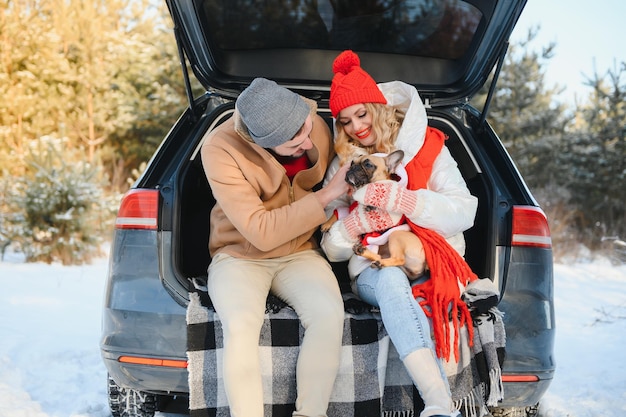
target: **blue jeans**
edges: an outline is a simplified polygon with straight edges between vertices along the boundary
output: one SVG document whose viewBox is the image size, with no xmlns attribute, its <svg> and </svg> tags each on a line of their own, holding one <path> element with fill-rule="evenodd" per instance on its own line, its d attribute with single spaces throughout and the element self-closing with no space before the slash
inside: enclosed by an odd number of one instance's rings
<svg viewBox="0 0 626 417">
<path fill-rule="evenodd" d="M 410 282 L 402 270 L 396 267 L 386 267 L 381 269 L 369 268 L 365 269 L 357 278 L 356 284 L 359 297 L 364 301 L 379 308 L 385 328 L 399 355 L 402 360 L 410 353 L 421 348 L 427 348 L 434 349 L 430 328 L 430 323 L 423 310 L 413 296 Z"/>
<path fill-rule="evenodd" d="M 405 364 L 413 381 L 422 396 L 425 391 L 432 391 L 431 386 L 443 386 L 447 392 L 447 397 L 451 397 L 449 384 L 441 360 L 435 355 L 430 322 L 426 315 L 412 294 L 411 283 L 402 270 L 396 267 L 386 267 L 379 269 L 368 267 L 357 277 L 356 284 L 358 294 L 362 300 L 379 308 L 384 326 L 402 361 L 411 353 L 421 349 L 428 348 L 432 350 L 440 375 L 427 375 L 423 374 L 425 368 L 422 363 L 413 361 Z M 424 410 L 421 415 L 433 415 L 432 406 L 429 412 Z M 448 409 L 446 405 L 436 404 L 442 410 Z M 453 416 L 461 414 L 444 414 Z M 419 380 L 415 379 L 421 373 Z M 419 280 L 413 283 L 423 282 Z"/>
</svg>

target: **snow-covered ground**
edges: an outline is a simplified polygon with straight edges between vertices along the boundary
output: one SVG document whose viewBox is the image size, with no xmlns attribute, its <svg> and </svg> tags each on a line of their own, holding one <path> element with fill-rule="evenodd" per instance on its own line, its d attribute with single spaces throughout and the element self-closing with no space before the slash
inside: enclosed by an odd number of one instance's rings
<svg viewBox="0 0 626 417">
<path fill-rule="evenodd" d="M 105 369 L 100 358 L 99 345 L 101 307 L 107 262 L 104 258 L 90 265 L 66 267 L 60 265 L 28 264 L 15 254 L 9 254 L 0 265 L 0 417 L 108 417 Z M 557 336 L 556 345 L 557 373 L 542 403 L 542 417 L 623 417 L 626 413 L 626 361 L 623 350 L 626 345 L 626 266 L 614 267 L 604 260 L 555 264 L 555 289 Z"/>
</svg>

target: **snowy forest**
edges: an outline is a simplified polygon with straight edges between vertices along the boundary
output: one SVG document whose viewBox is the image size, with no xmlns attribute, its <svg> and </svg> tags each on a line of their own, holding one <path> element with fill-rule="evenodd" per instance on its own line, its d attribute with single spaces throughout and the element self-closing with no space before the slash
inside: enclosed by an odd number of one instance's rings
<svg viewBox="0 0 626 417">
<path fill-rule="evenodd" d="M 136 179 L 159 143 L 187 105 L 183 78 L 170 19 L 163 0 L 104 0 L 20 0 L 0 2 L 0 105 L 0 249 L 2 257 L 7 248 L 24 253 L 27 261 L 58 262 L 68 265 L 86 263 L 100 255 L 101 246 L 110 237 L 120 197 Z M 586 75 L 591 94 L 575 103 L 562 103 L 558 97 L 564 86 L 545 84 L 544 69 L 554 52 L 554 43 L 533 51 L 529 45 L 537 31 L 530 31 L 525 41 L 511 44 L 486 116 L 505 145 L 530 188 L 548 216 L 556 258 L 577 251 L 581 247 L 596 251 L 619 251 L 618 243 L 626 239 L 626 63 Z M 479 109 L 484 105 L 487 87 L 470 101 Z"/>
</svg>

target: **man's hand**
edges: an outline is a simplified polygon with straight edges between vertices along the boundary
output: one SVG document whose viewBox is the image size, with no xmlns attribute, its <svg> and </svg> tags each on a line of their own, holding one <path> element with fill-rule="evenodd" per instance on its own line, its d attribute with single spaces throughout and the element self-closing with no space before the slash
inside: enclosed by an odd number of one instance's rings
<svg viewBox="0 0 626 417">
<path fill-rule="evenodd" d="M 345 177 L 350 164 L 345 164 L 339 168 L 339 169 L 325 187 L 315 193 L 322 206 L 325 207 L 332 201 L 347 193 L 350 187 L 348 183 L 345 181 Z"/>
</svg>

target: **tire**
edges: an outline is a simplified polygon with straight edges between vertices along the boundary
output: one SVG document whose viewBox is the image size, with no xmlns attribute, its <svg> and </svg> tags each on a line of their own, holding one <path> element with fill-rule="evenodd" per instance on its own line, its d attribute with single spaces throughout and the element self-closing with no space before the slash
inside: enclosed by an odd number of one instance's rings
<svg viewBox="0 0 626 417">
<path fill-rule="evenodd" d="M 109 406 L 113 417 L 153 417 L 157 409 L 157 396 L 152 394 L 125 388 L 118 386 L 112 378 L 108 374 L 108 390 Z"/>
<path fill-rule="evenodd" d="M 499 407 L 490 408 L 490 411 L 493 417 L 538 417 L 538 412 L 539 404 L 536 404 L 532 406 L 522 407 L 498 408 Z"/>
</svg>

